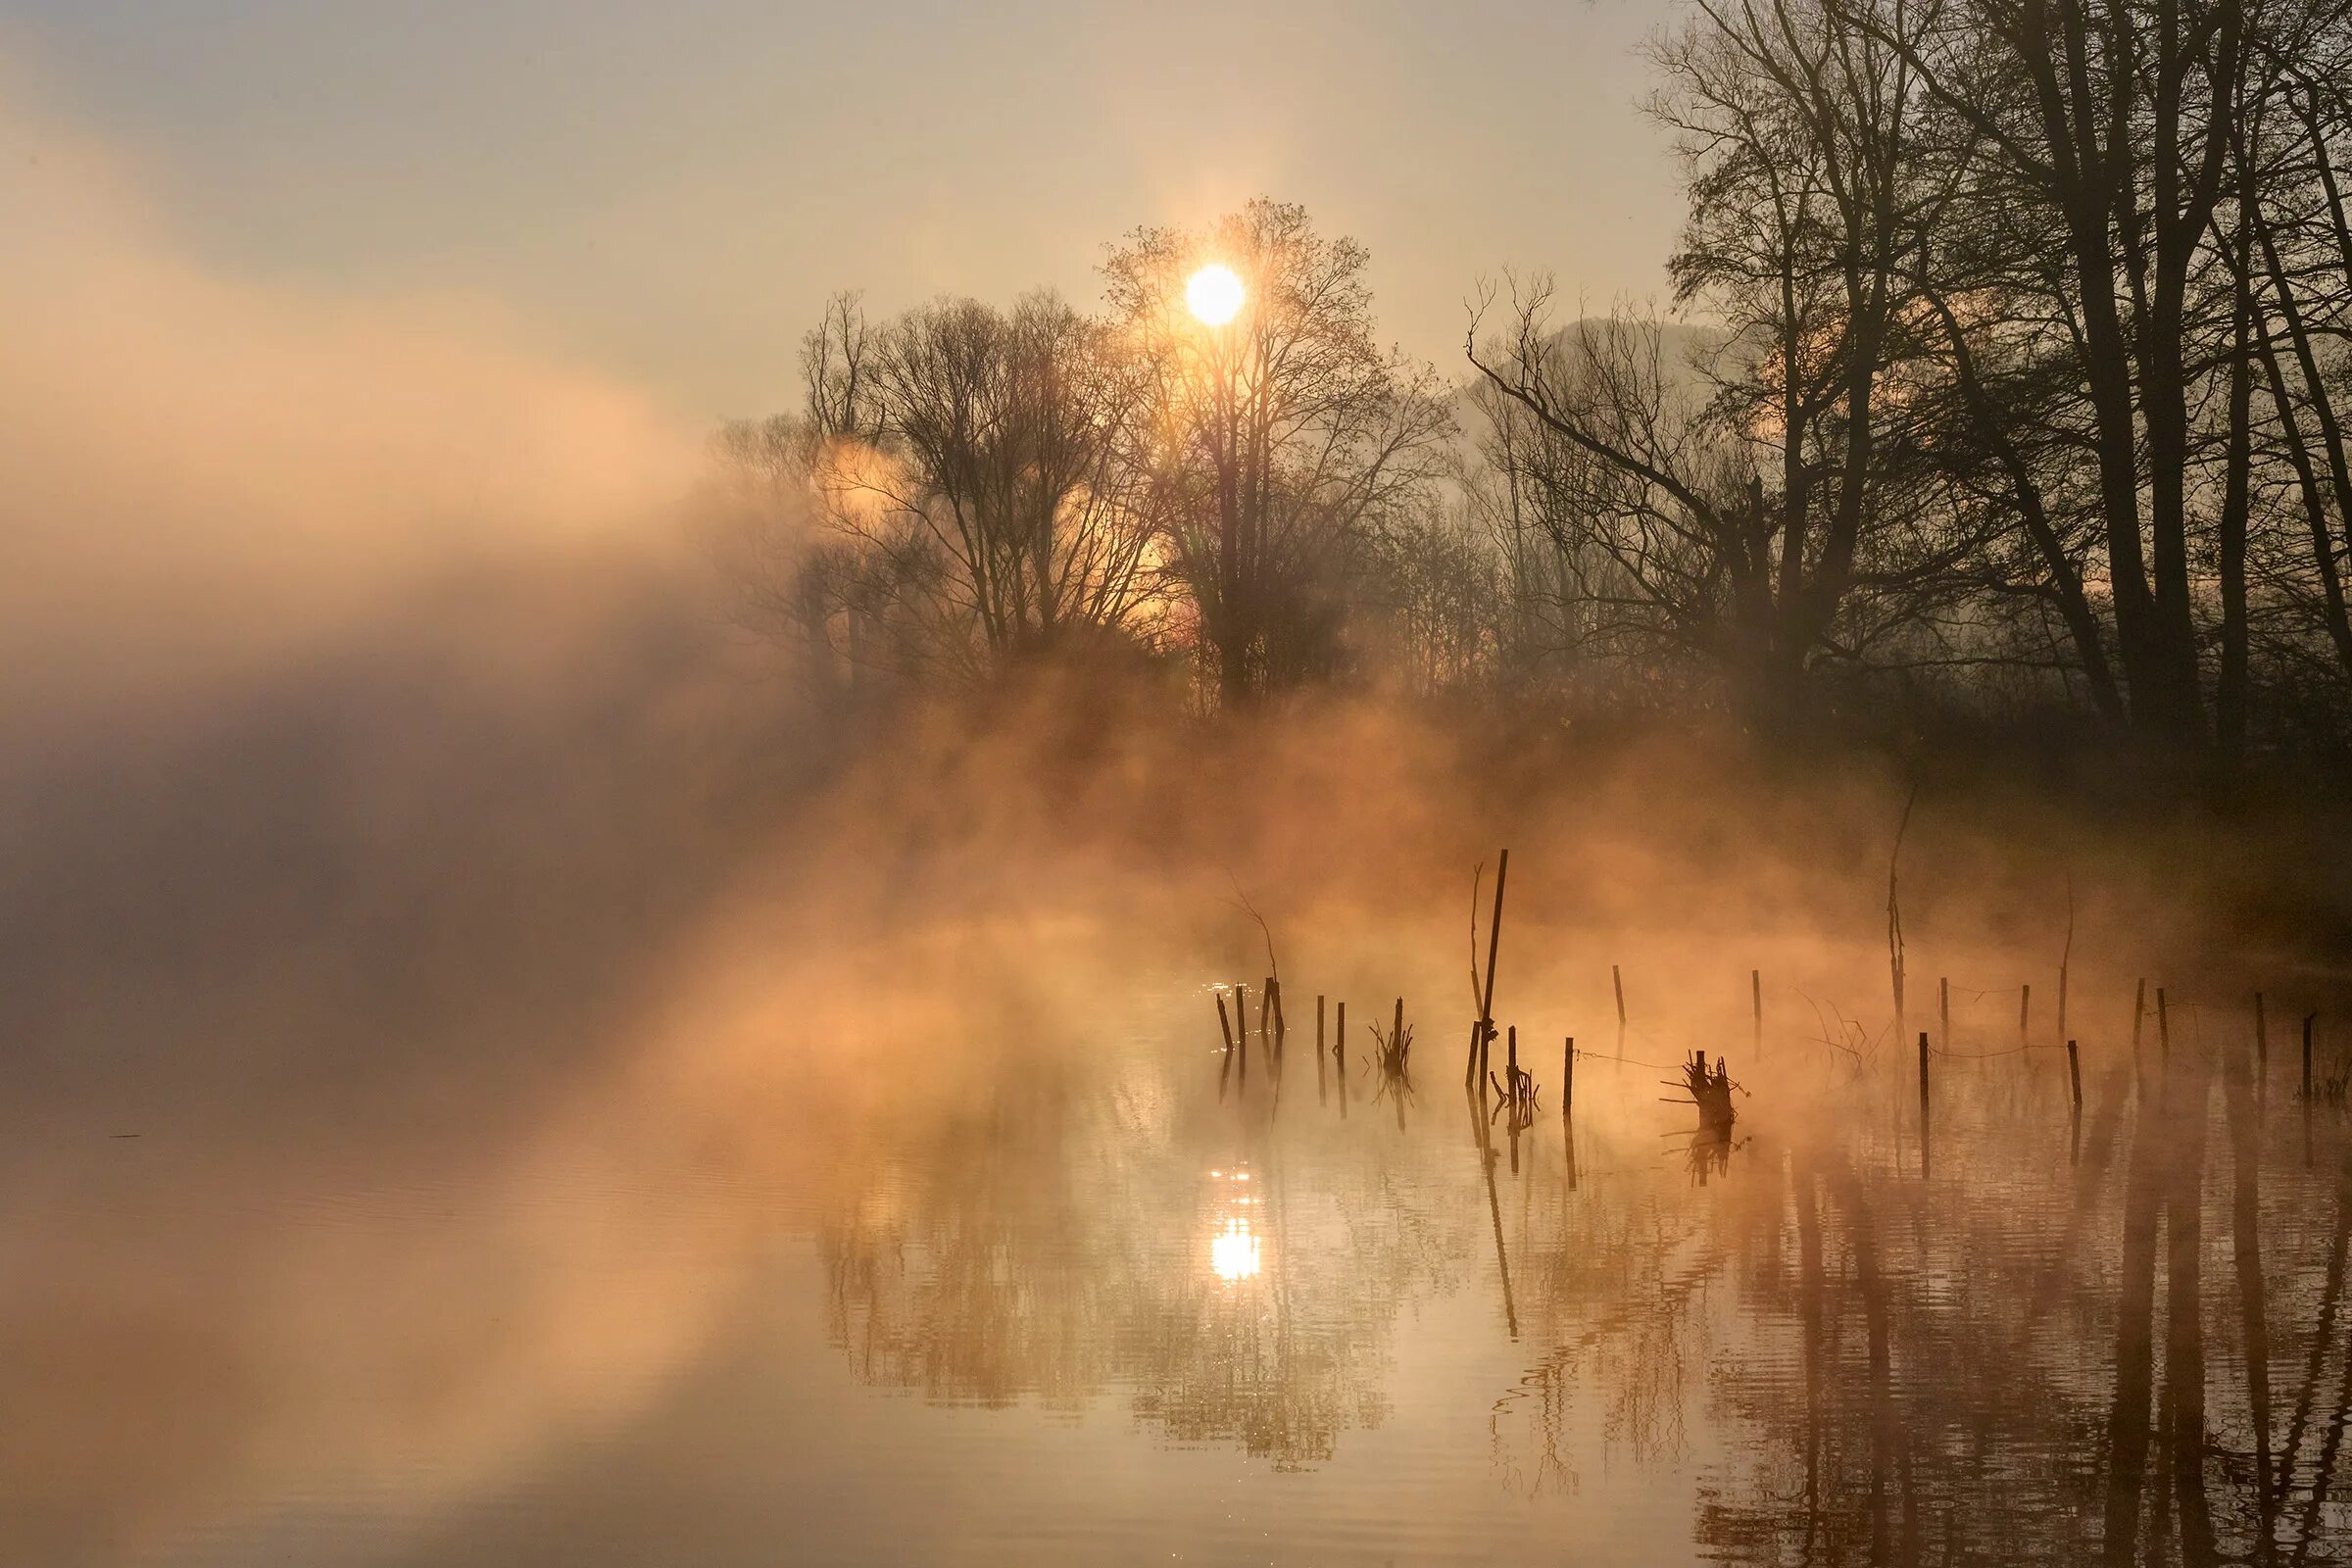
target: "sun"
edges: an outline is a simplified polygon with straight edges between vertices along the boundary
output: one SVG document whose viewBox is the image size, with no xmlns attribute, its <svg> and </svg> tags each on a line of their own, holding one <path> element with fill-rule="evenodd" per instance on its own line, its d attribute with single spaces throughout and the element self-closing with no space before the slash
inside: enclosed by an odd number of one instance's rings
<svg viewBox="0 0 2352 1568">
<path fill-rule="evenodd" d="M 1209 264 L 1193 273 L 1186 286 L 1186 300 L 1189 309 L 1198 319 L 1210 326 L 1222 326 L 1233 319 L 1243 305 L 1246 293 L 1242 279 L 1229 268 L 1221 264 Z"/>
</svg>

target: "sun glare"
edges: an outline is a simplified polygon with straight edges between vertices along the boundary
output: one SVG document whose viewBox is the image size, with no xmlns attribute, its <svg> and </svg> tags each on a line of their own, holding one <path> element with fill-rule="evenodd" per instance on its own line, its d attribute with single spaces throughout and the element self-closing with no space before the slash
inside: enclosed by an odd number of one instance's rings
<svg viewBox="0 0 2352 1568">
<path fill-rule="evenodd" d="M 1209 264 L 1193 273 L 1186 286 L 1187 305 L 1194 316 L 1207 325 L 1221 326 L 1232 320 L 1239 312 L 1245 300 L 1245 287 L 1239 275 L 1223 264 Z"/>
<path fill-rule="evenodd" d="M 1212 1237 L 1210 1250 L 1212 1270 L 1223 1280 L 1233 1284 L 1257 1274 L 1261 1264 L 1260 1243 L 1247 1221 L 1236 1219 L 1228 1221 L 1224 1230 Z"/>
</svg>

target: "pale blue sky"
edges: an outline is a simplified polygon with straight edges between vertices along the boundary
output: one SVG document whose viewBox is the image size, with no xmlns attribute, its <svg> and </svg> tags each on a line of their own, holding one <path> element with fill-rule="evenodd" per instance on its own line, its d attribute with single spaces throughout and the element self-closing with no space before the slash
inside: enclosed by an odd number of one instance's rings
<svg viewBox="0 0 2352 1568">
<path fill-rule="evenodd" d="M 43 110 L 114 144 L 180 233 L 217 266 L 314 285 L 456 290 L 494 298 L 549 345 L 641 382 L 693 416 L 764 412 L 790 402 L 794 344 L 831 289 L 859 285 L 884 310 L 951 290 L 999 299 L 1046 283 L 1092 304 L 1102 245 L 1137 223 L 1200 220 L 1256 192 L 1303 202 L 1324 225 L 1367 242 L 1386 328 L 1408 349 L 1456 369 L 1465 297 L 1480 274 L 1504 267 L 1553 269 L 1571 300 L 1657 297 L 1680 211 L 1666 140 L 1634 107 L 1649 83 L 1635 46 L 1672 16 L 1672 0 L 1436 4 L 1282 0 L 1261 3 L 951 5 L 915 0 L 828 9 L 752 0 L 506 0 L 412 5 L 305 0 L 0 0 L 0 51 Z"/>
</svg>

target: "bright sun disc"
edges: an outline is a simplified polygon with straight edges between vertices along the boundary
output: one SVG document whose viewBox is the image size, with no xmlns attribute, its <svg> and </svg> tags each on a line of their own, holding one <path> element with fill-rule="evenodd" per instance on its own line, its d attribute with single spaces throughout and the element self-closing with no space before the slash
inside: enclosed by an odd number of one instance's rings
<svg viewBox="0 0 2352 1568">
<path fill-rule="evenodd" d="M 1221 264 L 1211 264 L 1200 269 L 1192 275 L 1186 286 L 1187 305 L 1194 316 L 1205 324 L 1218 327 L 1231 321 L 1239 312 L 1245 299 L 1245 289 L 1241 278 L 1229 268 Z"/>
</svg>

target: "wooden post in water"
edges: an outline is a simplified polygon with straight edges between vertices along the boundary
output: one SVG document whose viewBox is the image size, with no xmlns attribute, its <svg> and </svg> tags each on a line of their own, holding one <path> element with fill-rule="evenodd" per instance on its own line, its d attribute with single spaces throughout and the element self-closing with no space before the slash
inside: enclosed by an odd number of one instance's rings
<svg viewBox="0 0 2352 1568">
<path fill-rule="evenodd" d="M 1284 1014 L 1279 979 L 1275 977 L 1270 984 L 1274 1016 L 1273 1058 L 1274 1070 L 1279 1078 L 1285 1060 L 1287 1040 L 1287 1021 Z"/>
<path fill-rule="evenodd" d="M 2019 1039 L 2021 1047 L 2028 1044 L 2030 1037 L 2030 1011 L 2031 984 L 2027 983 L 2021 987 L 2021 1000 L 2019 1021 Z"/>
<path fill-rule="evenodd" d="M 1223 1032 L 1225 1037 L 1225 1054 L 1229 1056 L 1233 1054 L 1233 1025 L 1225 1019 L 1225 999 L 1220 996 L 1217 1000 L 1217 1028 Z"/>
<path fill-rule="evenodd" d="M 2162 1057 L 2169 1059 L 2169 1014 L 2165 988 L 2159 987 L 2156 993 L 2159 1029 L 2160 1053 Z"/>
<path fill-rule="evenodd" d="M 1482 1030 L 1477 1056 L 1476 1072 L 1479 1091 L 1483 1097 L 1488 1082 L 1491 1045 L 1494 1031 L 1491 1026 Z"/>
<path fill-rule="evenodd" d="M 1939 977 L 1938 986 L 1940 1029 L 1944 1047 L 1947 1052 L 1952 1049 L 1949 991 L 1948 977 Z"/>
<path fill-rule="evenodd" d="M 1620 966 L 1612 963 L 1612 974 L 1618 1028 L 1618 1054 L 1621 1057 L 1627 1027 L 1627 1013 Z"/>
<path fill-rule="evenodd" d="M 1518 1069 L 1516 1044 L 1516 1025 L 1508 1026 L 1506 1045 L 1506 1062 L 1505 1093 L 1515 1099 L 1518 1079 Z"/>
<path fill-rule="evenodd" d="M 1491 1022 L 1499 928 L 1507 870 L 1508 852 L 1506 847 L 1498 856 L 1497 878 L 1490 923 L 1490 940 L 1479 1016 L 1474 1025 L 1465 1071 L 1466 1086 L 1475 1081 L 1483 1069 L 1482 1063 Z"/>
<path fill-rule="evenodd" d="M 1751 969 L 1751 1002 L 1753 1022 L 1752 1039 L 1752 1050 L 1756 1058 L 1760 1060 L 1763 1035 L 1763 1017 L 1761 1000 L 1760 969 Z"/>
<path fill-rule="evenodd" d="M 2256 1072 L 2258 1093 L 2267 1080 L 2267 1027 L 2264 993 L 2258 991 L 2255 995 L 2254 1006 L 2256 1057 Z"/>
<path fill-rule="evenodd" d="M 1319 993 L 1316 1002 L 1316 1027 L 1315 1050 L 1319 1102 L 1326 1099 L 1328 1094 L 1328 1065 L 1325 1058 L 1326 1039 L 1326 997 Z"/>
<path fill-rule="evenodd" d="M 1564 1039 L 1562 1106 L 1563 1120 L 1571 1116 L 1573 1098 L 1573 1072 L 1576 1054 L 1573 1035 Z"/>
<path fill-rule="evenodd" d="M 2135 1069 L 2137 1063 L 2142 1038 L 2145 1012 L 2146 981 L 2142 977 L 2136 984 L 2132 1039 Z"/>
<path fill-rule="evenodd" d="M 2082 1111 L 2082 1100 L 2078 1046 L 2076 1040 L 2070 1039 L 2066 1042 L 2074 1112 L 2079 1117 Z"/>
<path fill-rule="evenodd" d="M 1346 1004 L 1343 999 L 1336 1004 L 1334 1057 L 1336 1074 L 1339 1080 L 1340 1097 L 1342 1112 L 1346 1115 L 1348 1100 L 1348 1085 L 1346 1057 L 1347 1033 L 1346 1028 Z"/>
<path fill-rule="evenodd" d="M 1923 1178 L 1927 1177 L 1929 1170 L 1930 1097 L 1930 1040 L 1927 1031 L 1921 1031 L 1918 1040 L 1919 1098 L 1922 1172 Z"/>
</svg>

